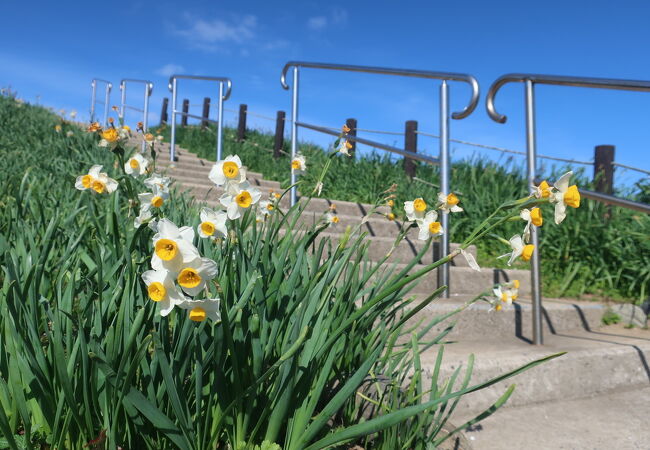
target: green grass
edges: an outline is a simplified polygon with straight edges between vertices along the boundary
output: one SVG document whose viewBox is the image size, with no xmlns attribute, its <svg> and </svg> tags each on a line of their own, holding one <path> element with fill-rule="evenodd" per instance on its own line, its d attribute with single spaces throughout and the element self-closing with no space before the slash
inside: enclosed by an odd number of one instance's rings
<svg viewBox="0 0 650 450">
<path fill-rule="evenodd" d="M 548 213 L 540 233 L 543 293 L 550 297 L 578 297 L 588 294 L 620 301 L 642 301 L 650 295 L 650 216 L 623 208 L 609 207 L 584 199 L 579 210 L 569 209 L 567 221 L 557 227 Z M 513 164 L 499 165 L 488 160 L 473 159 L 453 162 L 450 184 L 459 195 L 465 213 L 451 217 L 451 240 L 458 243 L 506 198 L 514 198 L 527 193 L 522 167 Z M 420 196 L 434 203 L 437 188 L 408 178 L 404 173 L 401 161 L 393 161 L 385 155 L 373 153 L 353 160 L 340 156 L 335 158 L 324 182 L 323 196 L 333 199 L 370 203 L 391 184 L 397 184 L 395 214 L 401 215 L 403 202 Z M 234 129 L 226 128 L 224 132 L 224 155 L 237 154 L 246 162 L 250 170 L 262 173 L 265 178 L 282 182 L 286 186 L 289 181 L 289 144 L 285 142 L 284 153 L 278 160 L 272 157 L 273 135 L 248 130 L 246 141 L 236 142 Z M 215 132 L 194 127 L 178 128 L 177 143 L 204 158 L 215 160 Z M 308 171 L 303 177 L 303 192 L 311 192 L 316 183 L 319 170 L 328 158 L 326 150 L 312 144 L 300 144 L 300 151 L 307 156 Z M 480 265 L 488 267 L 506 268 L 505 261 L 496 257 L 509 251 L 501 242 L 487 239 L 478 243 Z M 418 163 L 417 177 L 435 184 L 439 178 L 438 168 Z M 649 201 L 650 182 L 639 182 L 635 194 L 627 196 L 638 201 Z M 507 239 L 520 230 L 520 223 L 512 223 L 505 227 L 502 236 Z M 593 189 L 592 182 L 578 172 L 577 185 Z M 547 175 L 551 181 L 569 169 L 559 167 Z M 161 131 L 168 139 L 170 128 L 164 127 Z M 517 264 L 516 268 L 527 268 L 527 264 Z"/>
</svg>

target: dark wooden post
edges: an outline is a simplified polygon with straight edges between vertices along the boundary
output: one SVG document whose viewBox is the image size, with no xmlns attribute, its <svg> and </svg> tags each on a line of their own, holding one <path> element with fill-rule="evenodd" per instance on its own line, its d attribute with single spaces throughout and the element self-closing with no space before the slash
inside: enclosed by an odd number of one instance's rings
<svg viewBox="0 0 650 450">
<path fill-rule="evenodd" d="M 417 149 L 417 133 L 418 122 L 413 120 L 405 122 L 405 141 L 404 146 L 405 150 L 411 152 L 416 153 Z M 416 177 L 416 166 L 415 161 L 409 158 L 404 158 L 404 169 L 406 174 L 411 178 Z"/>
<path fill-rule="evenodd" d="M 205 97 L 203 103 L 203 108 L 202 115 L 203 119 L 201 122 L 201 127 L 204 128 L 208 127 L 209 122 L 207 120 L 209 116 L 210 106 L 210 99 L 209 97 Z"/>
<path fill-rule="evenodd" d="M 240 104 L 239 111 L 239 117 L 237 135 L 237 140 L 241 141 L 245 139 L 246 129 L 247 104 Z"/>
<path fill-rule="evenodd" d="M 351 129 L 349 130 L 348 135 L 352 137 L 356 137 L 357 133 L 357 120 L 353 118 L 348 118 L 346 121 L 346 126 Z M 350 142 L 352 146 L 349 150 L 350 155 L 353 156 L 355 155 L 356 147 L 356 141 L 351 140 Z"/>
<path fill-rule="evenodd" d="M 187 126 L 188 116 L 186 115 L 189 111 L 189 100 L 184 98 L 182 106 L 182 112 L 184 113 L 182 116 L 181 122 L 181 126 L 183 127 Z"/>
<path fill-rule="evenodd" d="M 280 158 L 280 151 L 283 147 L 284 141 L 284 133 L 285 117 L 286 115 L 284 111 L 277 111 L 276 120 L 276 124 L 274 144 L 273 153 L 274 158 Z"/>
<path fill-rule="evenodd" d="M 166 124 L 168 120 L 168 111 L 167 113 L 168 107 L 168 98 L 164 97 L 166 98 L 163 98 L 161 114 L 160 119 L 160 125 Z"/>
<path fill-rule="evenodd" d="M 614 160 L 615 146 L 609 145 L 601 145 L 595 147 L 594 164 L 594 179 L 596 192 L 599 192 L 611 195 L 613 194 L 613 184 L 614 168 L 612 164 Z"/>
</svg>

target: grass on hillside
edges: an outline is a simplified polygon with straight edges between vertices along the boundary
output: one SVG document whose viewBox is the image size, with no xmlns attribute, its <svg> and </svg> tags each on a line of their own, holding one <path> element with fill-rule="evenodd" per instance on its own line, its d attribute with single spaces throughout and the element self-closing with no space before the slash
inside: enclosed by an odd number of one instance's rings
<svg viewBox="0 0 650 450">
<path fill-rule="evenodd" d="M 622 208 L 610 207 L 583 198 L 581 208 L 567 212 L 571 219 L 558 228 L 547 215 L 540 234 L 543 292 L 548 297 L 579 297 L 584 295 L 609 298 L 615 300 L 644 301 L 650 294 L 650 216 Z M 409 179 L 404 173 L 401 161 L 392 160 L 385 154 L 372 153 L 351 159 L 342 156 L 336 157 L 325 180 L 322 196 L 338 200 L 369 202 L 393 183 L 397 184 L 395 214 L 402 215 L 402 202 L 421 196 L 434 203 L 438 187 Z M 465 213 L 452 216 L 450 234 L 453 242 L 465 236 L 505 198 L 513 198 L 524 194 L 527 190 L 522 168 L 514 164 L 502 166 L 488 160 L 474 159 L 453 162 L 450 186 L 458 193 Z M 262 173 L 265 178 L 288 185 L 290 173 L 289 143 L 285 142 L 283 155 L 277 159 L 272 157 L 273 135 L 249 130 L 245 141 L 237 142 L 235 129 L 224 128 L 223 155 L 237 154 L 246 161 L 250 170 Z M 215 130 L 192 127 L 177 128 L 177 144 L 209 160 L 215 160 Z M 495 239 L 481 241 L 478 245 L 480 265 L 487 267 L 506 268 L 505 261 L 496 257 L 509 250 Z M 301 143 L 298 148 L 307 158 L 308 168 L 322 167 L 329 152 L 313 144 Z M 417 178 L 437 183 L 438 167 L 417 163 Z M 312 192 L 319 170 L 309 170 L 302 178 L 303 191 Z M 632 198 L 638 201 L 647 201 L 650 197 L 650 183 L 640 182 L 637 186 L 639 193 Z M 576 180 L 579 186 L 592 189 L 592 183 L 579 171 Z M 512 223 L 501 236 L 507 239 L 519 230 L 520 224 Z M 548 177 L 552 181 L 568 169 L 558 166 Z M 156 130 L 169 140 L 169 126 Z M 527 264 L 515 267 L 527 268 Z"/>
</svg>

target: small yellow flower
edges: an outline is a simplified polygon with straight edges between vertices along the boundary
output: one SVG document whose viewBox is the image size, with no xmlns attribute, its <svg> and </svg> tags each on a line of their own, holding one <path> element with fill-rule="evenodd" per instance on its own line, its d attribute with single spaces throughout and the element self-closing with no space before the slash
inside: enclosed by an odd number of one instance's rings
<svg viewBox="0 0 650 450">
<path fill-rule="evenodd" d="M 346 125 L 348 124 L 344 124 L 342 128 L 343 133 L 347 133 L 346 134 L 350 132 L 352 130 Z"/>
<path fill-rule="evenodd" d="M 128 125 L 124 125 L 122 128 L 126 131 L 129 132 L 131 131 L 130 127 Z"/>
<path fill-rule="evenodd" d="M 55 125 L 55 127 L 54 127 L 56 132 L 59 133 L 63 130 L 62 129 L 61 125 L 57 125 L 59 124 Z"/>
<path fill-rule="evenodd" d="M 150 143 L 154 142 L 155 138 L 153 134 L 149 133 L 146 133 L 144 136 L 144 140 L 149 143 Z"/>
<path fill-rule="evenodd" d="M 460 199 L 453 193 L 448 194 L 440 193 L 438 195 L 438 208 L 445 213 L 456 212 L 462 212 L 463 210 L 458 204 Z"/>
<path fill-rule="evenodd" d="M 390 221 L 394 221 L 396 217 L 394 213 L 390 212 L 392 213 L 387 214 L 387 219 Z"/>
<path fill-rule="evenodd" d="M 119 137 L 119 133 L 118 132 L 115 128 L 112 127 L 102 132 L 102 138 L 111 143 L 112 143 L 117 141 Z"/>
<path fill-rule="evenodd" d="M 387 202 L 387 206 L 392 208 L 393 206 L 394 208 L 394 200 L 390 199 Z"/>
<path fill-rule="evenodd" d="M 97 132 L 102 130 L 101 126 L 100 126 L 99 122 L 96 122 L 92 123 L 87 127 L 87 131 L 90 132 Z"/>
<path fill-rule="evenodd" d="M 424 218 L 425 213 L 427 206 L 426 202 L 422 198 L 418 198 L 412 201 L 408 201 L 404 202 L 404 209 L 406 214 L 409 221 L 413 221 Z"/>
</svg>

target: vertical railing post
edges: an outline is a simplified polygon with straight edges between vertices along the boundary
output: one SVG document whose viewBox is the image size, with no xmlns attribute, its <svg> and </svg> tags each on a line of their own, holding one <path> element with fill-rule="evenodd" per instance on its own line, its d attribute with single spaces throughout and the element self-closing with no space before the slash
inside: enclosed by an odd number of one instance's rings
<svg viewBox="0 0 650 450">
<path fill-rule="evenodd" d="M 186 127 L 188 122 L 188 118 L 187 114 L 189 113 L 189 100 L 184 98 L 182 106 L 182 110 L 183 114 L 181 120 L 181 125 L 182 127 Z"/>
<path fill-rule="evenodd" d="M 91 85 L 92 89 L 91 100 L 90 121 L 90 123 L 94 123 L 95 115 L 96 92 L 96 80 L 92 80 Z"/>
<path fill-rule="evenodd" d="M 413 153 L 417 153 L 417 134 L 418 122 L 414 120 L 410 120 L 405 122 L 404 147 L 405 150 Z M 416 165 L 414 160 L 405 157 L 403 161 L 404 170 L 407 176 L 412 178 L 416 176 Z"/>
<path fill-rule="evenodd" d="M 237 141 L 244 141 L 246 132 L 247 110 L 247 104 L 240 104 L 239 111 L 238 123 L 237 136 Z"/>
<path fill-rule="evenodd" d="M 533 324 L 533 344 L 538 345 L 543 345 L 542 322 L 542 308 L 540 270 L 540 254 L 538 232 L 537 228 L 532 224 L 530 228 L 531 234 L 531 244 L 535 246 L 533 254 L 531 258 L 531 284 Z M 535 119 L 534 86 L 532 80 L 525 80 L 525 87 L 526 130 L 527 150 L 527 178 L 530 194 L 535 193 L 536 163 L 536 142 Z"/>
<path fill-rule="evenodd" d="M 176 160 L 175 151 L 175 144 L 176 118 L 177 96 L 177 79 L 173 77 L 172 82 L 172 95 L 171 118 L 171 125 L 170 148 L 170 160 L 172 163 Z"/>
<path fill-rule="evenodd" d="M 153 87 L 153 85 L 145 81 L 144 96 L 143 119 L 143 133 L 147 133 L 148 129 L 148 121 L 149 101 L 150 97 Z M 141 147 L 142 152 L 144 153 L 146 149 L 146 142 L 143 140 Z"/>
<path fill-rule="evenodd" d="M 125 120 L 125 116 L 126 94 L 126 84 L 123 80 L 120 84 L 121 97 L 120 102 L 119 115 L 122 120 Z"/>
<path fill-rule="evenodd" d="M 203 119 L 201 122 L 201 128 L 206 129 L 209 125 L 209 123 L 207 119 L 209 118 L 210 102 L 210 98 L 209 97 L 205 97 L 203 103 L 202 115 Z"/>
<path fill-rule="evenodd" d="M 439 157 L 440 163 L 440 190 L 446 195 L 450 195 L 449 178 L 449 94 L 447 81 L 443 80 L 440 87 L 440 144 L 439 142 L 440 153 Z M 440 245 L 440 257 L 446 257 L 449 253 L 449 214 L 441 213 L 441 223 L 443 230 Z M 450 280 L 450 263 L 446 263 L 438 268 L 438 286 L 446 285 L 447 289 L 444 291 L 443 295 L 448 298 L 450 294 L 449 284 Z"/>
<path fill-rule="evenodd" d="M 166 97 L 163 98 L 161 113 L 160 118 L 160 125 L 167 124 L 168 120 L 168 114 L 167 112 L 169 99 Z"/>
<path fill-rule="evenodd" d="M 299 71 L 297 66 L 293 67 L 292 106 L 292 117 L 291 140 L 291 159 L 293 160 L 297 153 L 297 145 L 298 131 L 297 127 L 298 115 L 298 95 Z M 295 205 L 297 198 L 296 185 L 295 187 L 296 179 L 295 171 L 292 170 L 290 182 L 291 183 L 290 200 L 291 206 Z"/>
<path fill-rule="evenodd" d="M 107 83 L 105 89 L 104 111 L 104 116 L 103 125 L 104 129 L 107 125 L 109 111 L 109 107 L 110 95 L 111 87 L 110 83 Z"/>
<path fill-rule="evenodd" d="M 600 145 L 595 147 L 594 160 L 594 176 L 595 190 L 598 192 L 605 193 L 611 195 L 613 194 L 613 186 L 614 168 L 613 164 L 615 152 L 615 146 L 609 145 Z"/>
<path fill-rule="evenodd" d="M 277 111 L 276 122 L 276 127 L 275 132 L 273 154 L 274 158 L 280 158 L 280 151 L 282 150 L 284 143 L 284 135 L 285 111 Z"/>
<path fill-rule="evenodd" d="M 218 111 L 217 138 L 216 161 L 220 161 L 222 158 L 222 140 L 223 118 L 223 82 L 219 81 L 218 104 Z"/>
<path fill-rule="evenodd" d="M 346 126 L 350 129 L 349 136 L 353 137 L 353 138 L 357 136 L 357 120 L 353 118 L 348 118 L 346 121 Z M 352 140 L 351 143 L 352 147 L 349 150 L 349 152 L 352 157 L 355 155 L 356 147 L 356 141 Z"/>
</svg>

